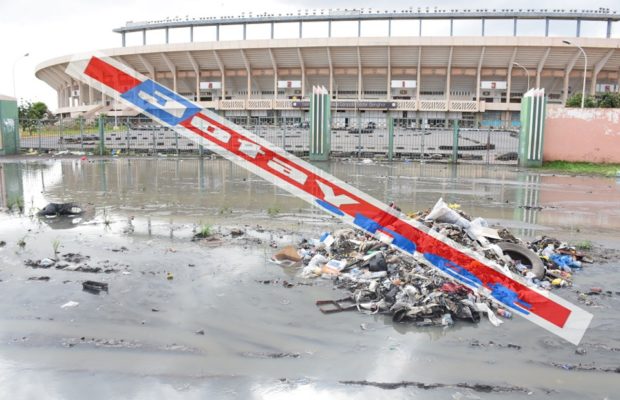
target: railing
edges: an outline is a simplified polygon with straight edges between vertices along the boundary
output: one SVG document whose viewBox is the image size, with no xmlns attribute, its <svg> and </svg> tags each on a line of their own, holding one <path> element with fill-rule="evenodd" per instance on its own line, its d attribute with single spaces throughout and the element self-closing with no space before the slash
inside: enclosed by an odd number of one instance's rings
<svg viewBox="0 0 620 400">
<path fill-rule="evenodd" d="M 274 102 L 274 109 L 293 109 L 293 101 L 291 100 L 284 100 L 276 99 Z"/>
<path fill-rule="evenodd" d="M 241 110 L 246 109 L 246 104 L 245 100 L 220 100 L 219 103 L 219 109 L 226 110 Z"/>
<path fill-rule="evenodd" d="M 250 109 L 273 109 L 273 101 L 270 99 L 248 99 L 247 102 L 247 108 Z"/>
<path fill-rule="evenodd" d="M 473 101 L 452 100 L 454 101 L 450 101 L 449 106 L 449 111 L 466 112 L 477 112 L 479 107 L 478 106 L 478 102 L 474 101 Z"/>
<path fill-rule="evenodd" d="M 413 111 L 417 110 L 418 106 L 417 105 L 417 100 L 394 100 L 393 102 L 397 103 L 396 104 L 396 110 L 404 110 Z"/>
<path fill-rule="evenodd" d="M 455 144 L 454 124 L 453 120 L 435 119 L 426 121 L 417 116 L 395 118 L 358 112 L 354 114 L 333 116 L 331 122 L 332 156 L 337 157 L 384 158 L 450 161 L 456 146 L 459 162 L 473 162 L 495 164 L 516 164 L 519 139 L 518 131 L 512 126 L 500 126 L 503 122 L 499 120 L 490 127 L 489 121 L 483 121 L 484 128 L 474 129 L 475 121 L 463 119 L 459 121 L 460 130 Z M 23 151 L 45 153 L 58 151 L 75 155 L 94 154 L 153 154 L 200 155 L 207 154 L 209 149 L 145 117 L 113 117 L 109 115 L 104 122 L 104 132 L 99 132 L 99 122 L 69 119 L 54 121 L 21 120 L 20 144 Z M 235 121 L 260 137 L 295 154 L 307 155 L 310 141 L 308 121 L 302 116 L 293 118 L 269 116 L 248 118 L 244 116 Z"/>
<path fill-rule="evenodd" d="M 422 111 L 447 111 L 448 109 L 448 102 L 445 100 L 420 100 L 419 103 L 419 110 Z"/>
</svg>

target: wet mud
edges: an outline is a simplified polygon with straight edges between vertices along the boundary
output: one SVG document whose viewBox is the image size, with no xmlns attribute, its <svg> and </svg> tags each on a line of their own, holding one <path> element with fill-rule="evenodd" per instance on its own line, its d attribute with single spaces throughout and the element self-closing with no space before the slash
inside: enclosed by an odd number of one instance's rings
<svg viewBox="0 0 620 400">
<path fill-rule="evenodd" d="M 315 300 L 346 297 L 330 280 L 301 280 L 298 267 L 280 267 L 269 260 L 278 249 L 342 226 L 331 217 L 223 160 L 118 159 L 89 162 L 67 160 L 0 163 L 0 363 L 0 398 L 108 399 L 113 398 L 251 398 L 255 399 L 320 398 L 351 399 L 367 398 L 494 399 L 547 398 L 613 399 L 617 394 L 620 316 L 620 185 L 613 179 L 562 176 L 522 171 L 513 167 L 459 166 L 409 163 L 363 164 L 354 161 L 322 164 L 323 168 L 385 202 L 394 201 L 407 213 L 430 208 L 441 197 L 528 240 L 545 235 L 588 248 L 594 262 L 575 275 L 573 286 L 554 292 L 594 313 L 594 320 L 578 348 L 517 317 L 496 328 L 484 320 L 477 324 L 458 323 L 450 327 L 419 327 L 395 323 L 388 317 L 355 313 L 321 314 Z M 85 215 L 74 218 L 38 218 L 35 213 L 47 204 L 69 202 L 89 205 Z M 88 280 L 107 285 L 96 294 L 83 288 Z"/>
</svg>

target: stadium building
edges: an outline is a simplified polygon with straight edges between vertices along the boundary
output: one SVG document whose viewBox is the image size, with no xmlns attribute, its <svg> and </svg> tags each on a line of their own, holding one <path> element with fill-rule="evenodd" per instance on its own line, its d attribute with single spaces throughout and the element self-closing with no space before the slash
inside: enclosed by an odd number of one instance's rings
<svg viewBox="0 0 620 400">
<path fill-rule="evenodd" d="M 308 121 L 308 98 L 314 86 L 323 86 L 331 93 L 334 123 L 345 129 L 360 124 L 360 114 L 366 123 L 383 124 L 388 114 L 402 127 L 448 127 L 452 120 L 459 120 L 464 127 L 515 127 L 519 125 L 520 100 L 529 88 L 544 87 L 550 104 L 563 104 L 571 95 L 582 92 L 584 81 L 586 94 L 617 91 L 620 83 L 620 16 L 608 9 L 586 10 L 475 9 L 445 10 L 434 8 L 410 8 L 403 10 L 309 10 L 291 14 L 267 14 L 212 18 L 176 18 L 157 21 L 131 22 L 118 29 L 121 46 L 103 52 L 178 92 L 242 125 L 274 124 L 276 120 L 303 127 Z M 93 117 L 101 113 L 116 117 L 135 116 L 135 112 L 94 89 L 71 79 L 64 70 L 72 57 L 68 55 L 41 63 L 35 74 L 58 92 L 58 113 L 64 117 Z"/>
</svg>

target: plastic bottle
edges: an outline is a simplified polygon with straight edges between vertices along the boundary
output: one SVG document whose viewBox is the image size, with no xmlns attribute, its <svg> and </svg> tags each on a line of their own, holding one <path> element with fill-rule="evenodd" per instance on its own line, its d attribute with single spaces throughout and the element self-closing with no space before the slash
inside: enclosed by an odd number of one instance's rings
<svg viewBox="0 0 620 400">
<path fill-rule="evenodd" d="M 507 310 L 503 309 L 498 309 L 497 312 L 497 314 L 504 318 L 508 319 L 512 319 L 512 315 L 513 316 L 511 312 Z"/>
</svg>

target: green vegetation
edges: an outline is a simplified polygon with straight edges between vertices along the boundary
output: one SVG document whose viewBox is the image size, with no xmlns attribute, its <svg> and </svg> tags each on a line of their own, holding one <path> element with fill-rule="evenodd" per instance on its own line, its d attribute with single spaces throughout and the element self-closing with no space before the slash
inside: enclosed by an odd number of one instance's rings
<svg viewBox="0 0 620 400">
<path fill-rule="evenodd" d="M 584 105 L 585 108 L 620 108 L 620 93 L 614 93 L 608 92 L 606 93 L 598 94 L 595 96 L 588 96 L 585 98 Z M 577 108 L 581 107 L 582 93 L 578 93 L 568 98 L 566 103 L 566 107 Z"/>
<path fill-rule="evenodd" d="M 580 250 L 585 250 L 587 251 L 592 250 L 593 246 L 592 242 L 588 240 L 584 240 L 575 244 L 575 247 Z"/>
<path fill-rule="evenodd" d="M 196 238 L 205 238 L 209 237 L 213 234 L 212 227 L 211 225 L 207 224 L 202 224 L 199 231 L 193 236 Z"/>
<path fill-rule="evenodd" d="M 50 113 L 45 103 L 39 102 L 32 103 L 28 101 L 20 103 L 18 107 L 18 114 L 21 128 L 31 134 L 40 126 L 42 120 L 48 119 L 50 117 Z"/>
<path fill-rule="evenodd" d="M 267 211 L 268 215 L 273 218 L 279 214 L 280 213 L 280 209 L 276 207 L 271 207 L 267 209 Z"/>
<path fill-rule="evenodd" d="M 611 177 L 615 176 L 620 170 L 620 164 L 601 164 L 586 162 L 551 161 L 543 163 L 542 169 L 569 173 L 573 174 L 590 175 L 599 175 Z"/>
</svg>

